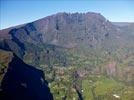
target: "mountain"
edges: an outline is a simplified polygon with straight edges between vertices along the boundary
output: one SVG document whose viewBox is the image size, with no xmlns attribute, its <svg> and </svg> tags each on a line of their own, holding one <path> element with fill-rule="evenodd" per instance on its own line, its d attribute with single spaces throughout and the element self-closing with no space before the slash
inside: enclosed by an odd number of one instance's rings
<svg viewBox="0 0 134 100">
<path fill-rule="evenodd" d="M 12 52 L 15 54 L 27 64 L 34 66 L 39 69 L 45 72 L 46 79 L 50 84 L 50 89 L 54 95 L 54 99 L 58 99 L 58 100 L 66 98 L 70 100 L 74 97 L 81 99 L 88 96 L 82 93 L 82 89 L 85 89 L 85 85 L 93 83 L 96 84 L 99 82 L 103 82 L 104 79 L 111 83 L 114 87 L 108 87 L 112 88 L 111 92 L 107 91 L 108 94 L 98 92 L 100 87 L 94 89 L 94 86 L 90 88 L 91 90 L 92 99 L 104 98 L 107 99 L 111 94 L 117 85 L 121 86 L 120 88 L 124 88 L 129 87 L 129 85 L 133 87 L 134 79 L 133 80 L 134 70 L 134 62 L 133 64 L 134 58 L 134 27 L 133 23 L 129 24 L 111 22 L 99 13 L 87 12 L 89 13 L 68 13 L 62 12 L 64 13 L 59 13 L 49 16 L 43 18 L 30 23 L 25 24 L 17 26 L 2 30 L 0 30 L 0 46 L 1 52 L 0 50 L 1 59 L 3 59 L 3 56 L 8 59 L 4 62 L 6 60 L 1 60 L 0 64 L 2 73 L 3 68 L 7 69 L 7 64 L 11 56 L 8 52 Z M 124 94 L 119 94 L 125 99 Z M 91 83 L 87 83 L 90 78 Z M 112 78 L 114 81 L 108 80 Z M 127 91 L 131 91 L 130 87 Z M 121 85 L 121 81 L 124 85 Z M 132 98 L 131 96 L 128 98 Z"/>
<path fill-rule="evenodd" d="M 39 46 L 40 50 L 46 44 L 60 47 L 65 48 L 75 48 L 76 50 L 84 47 L 85 49 L 84 50 L 88 52 L 89 50 L 87 49 L 91 49 L 92 52 L 96 49 L 107 52 L 111 53 L 117 51 L 116 49 L 118 48 L 122 48 L 126 46 L 127 40 L 124 40 L 123 34 L 119 31 L 118 32 L 118 28 L 100 14 L 98 13 L 94 13 L 88 12 L 90 13 L 72 13 L 74 14 L 66 13 L 60 13 L 50 16 L 44 18 L 27 24 L 18 26 L 16 27 L 3 30 L 1 30 L 0 35 L 1 35 L 0 42 L 0 48 L 12 51 L 22 58 L 24 55 L 28 55 L 28 56 L 32 55 L 36 55 L 36 53 L 40 52 L 39 49 L 35 48 L 33 47 Z M 77 50 L 80 51 L 82 50 Z"/>
<path fill-rule="evenodd" d="M 109 21 L 102 16 L 101 14 L 97 13 L 87 12 L 89 13 L 72 13 L 74 14 L 66 13 L 60 13 L 46 17 L 42 19 L 26 24 L 15 27 L 10 28 L 3 30 L 1 30 L 0 35 L 0 48 L 3 49 L 16 53 L 19 57 L 24 58 L 26 55 L 26 58 L 32 56 L 32 59 L 29 59 L 29 63 L 30 61 L 33 65 L 34 62 L 38 63 L 36 65 L 41 61 L 42 55 L 43 54 L 47 55 L 48 50 L 46 49 L 50 49 L 51 55 L 55 57 L 56 56 L 60 56 L 55 58 L 57 59 L 58 61 L 61 55 L 61 52 L 64 52 L 63 48 L 66 49 L 74 49 L 75 52 L 78 51 L 78 54 L 82 54 L 86 55 L 95 54 L 93 55 L 103 56 L 107 54 L 111 54 L 116 55 L 117 52 L 120 48 L 124 54 L 125 50 L 122 50 L 122 48 L 130 48 L 134 47 L 133 45 L 133 38 L 131 39 L 132 43 L 128 44 L 130 43 L 129 42 L 124 35 L 126 33 L 123 29 L 119 28 L 114 25 Z M 130 54 L 132 51 L 134 50 L 130 50 Z M 99 54 L 95 53 L 99 51 Z M 58 48 L 58 50 L 54 50 Z M 39 55 L 37 56 L 34 55 Z"/>
</svg>

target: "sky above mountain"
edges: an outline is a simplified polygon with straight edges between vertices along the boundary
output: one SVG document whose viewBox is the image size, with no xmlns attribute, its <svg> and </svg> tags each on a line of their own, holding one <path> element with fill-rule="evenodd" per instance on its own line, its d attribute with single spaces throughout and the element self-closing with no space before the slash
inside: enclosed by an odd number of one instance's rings
<svg viewBox="0 0 134 100">
<path fill-rule="evenodd" d="M 26 23 L 31 22 L 38 19 L 42 18 L 46 16 L 60 12 L 71 12 L 69 13 L 80 12 L 84 13 L 87 12 L 95 12 L 100 13 L 108 19 L 113 22 L 134 22 L 134 8 L 133 3 L 134 5 L 134 0 L 0 0 L 0 29 L 2 29 L 17 25 Z"/>
</svg>

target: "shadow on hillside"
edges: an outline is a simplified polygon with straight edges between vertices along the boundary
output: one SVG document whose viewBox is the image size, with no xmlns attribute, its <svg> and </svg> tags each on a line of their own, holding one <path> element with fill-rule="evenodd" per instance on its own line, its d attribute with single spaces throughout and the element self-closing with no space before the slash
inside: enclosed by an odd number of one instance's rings
<svg viewBox="0 0 134 100">
<path fill-rule="evenodd" d="M 9 66 L 7 72 L 4 77 L 1 84 L 0 99 L 3 100 L 53 100 L 53 97 L 49 90 L 47 81 L 44 79 L 44 75 L 42 71 L 37 69 L 32 66 L 26 64 L 20 59 L 15 55 L 14 56 L 14 57 L 10 63 L 9 62 Z"/>
</svg>

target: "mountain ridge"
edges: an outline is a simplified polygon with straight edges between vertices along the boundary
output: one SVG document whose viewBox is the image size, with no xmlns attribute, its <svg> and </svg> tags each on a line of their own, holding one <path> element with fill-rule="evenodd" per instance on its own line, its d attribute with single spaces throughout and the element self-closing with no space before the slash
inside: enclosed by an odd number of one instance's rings
<svg viewBox="0 0 134 100">
<path fill-rule="evenodd" d="M 108 52 L 107 51 L 106 49 L 110 48 L 117 48 L 126 44 L 125 42 L 127 41 L 124 37 L 121 27 L 120 29 L 114 25 L 99 13 L 88 12 L 86 13 L 68 13 L 63 12 L 55 14 L 54 14 L 35 21 L 30 23 L 21 25 L 16 27 L 12 29 L 10 28 L 3 30 L 0 31 L 0 45 L 1 43 L 0 48 L 5 48 L 2 46 L 7 45 L 6 47 L 9 47 L 11 51 L 17 52 L 22 58 L 23 54 L 18 52 L 25 52 L 24 48 L 26 44 L 31 44 L 38 45 L 48 44 L 57 46 L 65 48 L 77 48 L 86 47 L 90 49 L 98 47 L 104 51 Z M 15 51 L 14 51 L 14 47 L 11 47 L 11 45 L 15 46 Z M 108 44 L 107 41 L 111 41 L 112 42 Z M 105 47 L 101 48 L 100 48 L 103 44 L 104 46 Z M 110 45 L 107 48 L 106 45 Z M 120 43 L 122 42 L 123 44 Z M 114 45 L 115 47 L 112 46 Z M 111 43 L 111 47 L 110 46 Z"/>
<path fill-rule="evenodd" d="M 125 100 L 123 97 L 133 99 L 132 91 L 134 82 L 133 76 L 134 74 L 134 44 L 134 28 L 133 24 L 125 26 L 120 27 L 115 25 L 100 14 L 98 13 L 92 13 L 60 13 L 49 16 L 42 19 L 37 20 L 33 22 L 25 24 L 19 27 L 15 27 L 10 30 L 10 28 L 6 30 L 0 32 L 0 59 L 5 59 L 0 61 L 0 65 L 1 67 L 0 72 L 3 74 L 0 74 L 0 79 L 2 79 L 8 63 L 11 56 L 7 51 L 9 51 L 15 54 L 25 63 L 29 65 L 34 66 L 38 69 L 42 70 L 45 74 L 45 78 L 49 83 L 50 90 L 53 92 L 54 99 L 58 100 L 65 99 L 72 100 L 73 97 L 80 99 L 87 97 L 93 99 L 108 99 L 113 100 L 113 93 L 120 93 L 120 99 Z M 85 93 L 86 89 L 88 94 L 90 90 L 90 97 Z M 125 90 L 126 91 L 131 91 L 126 94 L 126 92 L 120 92 Z M 124 97 L 128 95 L 131 97 Z"/>
</svg>

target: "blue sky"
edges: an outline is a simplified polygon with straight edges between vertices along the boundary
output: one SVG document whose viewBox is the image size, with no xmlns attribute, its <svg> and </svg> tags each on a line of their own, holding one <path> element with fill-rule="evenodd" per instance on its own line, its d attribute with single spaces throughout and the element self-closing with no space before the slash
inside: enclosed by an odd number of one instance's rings
<svg viewBox="0 0 134 100">
<path fill-rule="evenodd" d="M 89 12 L 95 12 L 100 13 L 104 16 L 109 20 L 115 22 L 134 22 L 134 0 L 0 0 L 0 29 L 2 29 L 17 25 L 29 22 L 31 22 L 49 15 L 54 14 L 60 12 L 72 12 L 70 13 L 77 12 L 84 12 L 82 13 Z"/>
</svg>

